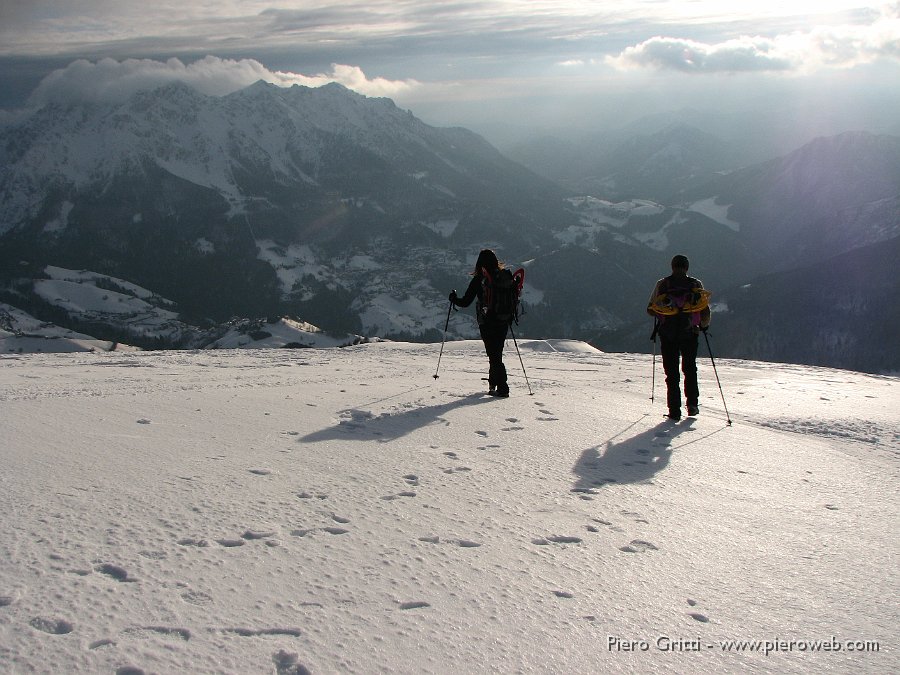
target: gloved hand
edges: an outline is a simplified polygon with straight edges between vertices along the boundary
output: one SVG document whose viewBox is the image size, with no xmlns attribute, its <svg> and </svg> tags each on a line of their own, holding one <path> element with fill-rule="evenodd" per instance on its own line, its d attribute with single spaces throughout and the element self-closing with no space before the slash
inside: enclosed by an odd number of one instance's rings
<svg viewBox="0 0 900 675">
<path fill-rule="evenodd" d="M 457 303 L 457 294 L 455 289 L 450 292 L 449 297 L 449 301 L 454 305 L 458 304 Z"/>
</svg>

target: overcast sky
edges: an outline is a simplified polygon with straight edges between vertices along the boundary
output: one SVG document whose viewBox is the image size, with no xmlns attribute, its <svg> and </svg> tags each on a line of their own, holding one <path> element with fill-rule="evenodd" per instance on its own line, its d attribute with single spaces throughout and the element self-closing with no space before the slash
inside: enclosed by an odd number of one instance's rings
<svg viewBox="0 0 900 675">
<path fill-rule="evenodd" d="M 341 2 L 294 0 L 0 0 L 0 108 L 71 98 L 121 98 L 140 88 L 176 79 L 188 81 L 209 94 L 225 94 L 262 78 L 281 85 L 339 82 L 368 96 L 387 96 L 433 124 L 460 124 L 483 131 L 521 126 L 570 127 L 684 106 L 706 107 L 778 104 L 795 97 L 819 106 L 832 98 L 846 108 L 900 101 L 900 4 L 846 0 L 696 0 L 679 2 L 664 0 L 345 0 Z"/>
</svg>

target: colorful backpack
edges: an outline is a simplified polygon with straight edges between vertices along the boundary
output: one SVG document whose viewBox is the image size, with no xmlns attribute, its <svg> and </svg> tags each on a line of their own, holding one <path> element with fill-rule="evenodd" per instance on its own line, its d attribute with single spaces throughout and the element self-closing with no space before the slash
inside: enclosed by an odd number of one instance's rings
<svg viewBox="0 0 900 675">
<path fill-rule="evenodd" d="M 666 328 L 668 333 L 674 330 L 699 327 L 701 322 L 701 312 L 709 306 L 710 291 L 703 289 L 699 281 L 691 276 L 677 282 L 668 276 L 661 285 L 659 294 L 652 300 L 649 308 L 659 317 L 660 329 Z"/>
</svg>

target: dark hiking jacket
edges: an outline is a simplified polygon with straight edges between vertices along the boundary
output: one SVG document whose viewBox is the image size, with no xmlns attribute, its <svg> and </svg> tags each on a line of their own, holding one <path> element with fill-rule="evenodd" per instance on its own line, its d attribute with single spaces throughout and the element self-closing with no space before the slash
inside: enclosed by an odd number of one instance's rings
<svg viewBox="0 0 900 675">
<path fill-rule="evenodd" d="M 464 295 L 457 298 L 454 304 L 459 307 L 468 307 L 473 301 L 477 299 L 476 308 L 476 319 L 479 326 L 486 324 L 503 323 L 506 322 L 500 322 L 489 314 L 488 309 L 484 304 L 484 277 L 480 274 L 476 274 L 471 280 Z"/>
</svg>

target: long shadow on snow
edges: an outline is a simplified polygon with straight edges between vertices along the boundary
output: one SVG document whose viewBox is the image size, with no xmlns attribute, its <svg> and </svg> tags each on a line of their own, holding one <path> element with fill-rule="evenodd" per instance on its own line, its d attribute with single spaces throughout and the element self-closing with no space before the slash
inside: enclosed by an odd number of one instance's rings
<svg viewBox="0 0 900 675">
<path fill-rule="evenodd" d="M 658 424 L 653 428 L 619 442 L 613 441 L 640 422 L 641 418 L 603 444 L 586 449 L 572 469 L 578 477 L 572 492 L 592 493 L 598 488 L 610 483 L 624 484 L 637 483 L 648 480 L 667 466 L 673 449 L 672 444 L 679 435 L 692 429 L 694 420 L 689 418 L 678 423 L 668 421 Z"/>
<path fill-rule="evenodd" d="M 497 399 L 480 394 L 473 394 L 447 403 L 429 406 L 415 406 L 401 412 L 385 412 L 376 416 L 369 411 L 356 408 L 340 411 L 340 421 L 335 425 L 300 437 L 299 442 L 312 443 L 329 440 L 370 441 L 375 437 L 378 442 L 388 442 L 406 435 L 418 429 L 437 422 L 450 423 L 442 417 L 453 410 L 467 406 L 488 403 Z"/>
</svg>

